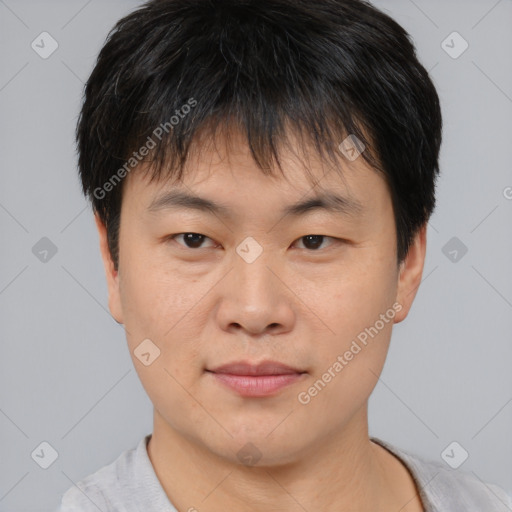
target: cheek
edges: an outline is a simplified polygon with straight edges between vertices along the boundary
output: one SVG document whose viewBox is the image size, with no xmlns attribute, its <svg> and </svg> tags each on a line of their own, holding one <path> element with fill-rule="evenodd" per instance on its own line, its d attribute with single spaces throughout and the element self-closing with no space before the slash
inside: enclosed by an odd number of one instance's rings
<svg viewBox="0 0 512 512">
<path fill-rule="evenodd" d="M 341 267 L 319 286 L 315 279 L 311 281 L 309 290 L 303 289 L 304 295 L 310 297 L 310 305 L 316 305 L 314 311 L 328 329 L 323 329 L 325 334 L 315 348 L 318 364 L 313 381 L 319 379 L 318 385 L 319 403 L 334 402 L 338 405 L 345 407 L 360 403 L 369 396 L 383 367 L 389 346 L 394 319 L 397 313 L 395 302 L 396 292 L 396 282 L 392 256 L 387 259 L 369 250 L 364 255 L 362 250 L 358 259 L 349 267 Z M 322 386 L 329 388 L 324 392 Z"/>
<path fill-rule="evenodd" d="M 166 268 L 164 262 L 153 261 L 141 251 L 125 251 L 127 265 L 120 267 L 120 292 L 127 340 L 135 366 L 139 367 L 141 363 L 134 358 L 134 351 L 144 339 L 150 339 L 160 349 L 160 354 L 154 365 L 161 367 L 160 371 L 166 369 L 180 380 L 189 381 L 200 363 L 198 342 L 201 325 L 204 319 L 199 304 L 205 293 L 205 283 L 199 280 L 184 278 L 176 269 Z M 151 377 L 147 373 L 141 379 Z"/>
<path fill-rule="evenodd" d="M 130 260 L 130 268 L 124 267 L 120 286 L 127 340 L 134 367 L 144 388 L 157 410 L 184 410 L 190 398 L 184 390 L 191 390 L 202 368 L 199 328 L 202 321 L 199 308 L 195 308 L 201 296 L 201 284 L 186 283 L 176 277 L 176 273 L 162 270 L 162 266 L 144 264 L 144 258 Z M 146 367 L 140 353 L 158 354 Z M 152 340 L 143 351 L 139 348 L 146 339 Z M 193 410 L 194 403 L 190 405 L 191 409 L 190 414 L 195 414 Z M 199 419 L 201 411 L 196 411 Z"/>
<path fill-rule="evenodd" d="M 325 410 L 332 411 L 331 423 L 336 426 L 350 418 L 366 403 L 376 384 L 385 362 L 389 346 L 394 318 L 396 314 L 392 295 L 387 284 L 377 286 L 369 274 L 365 279 L 340 282 L 332 288 L 323 288 L 322 301 L 324 306 L 321 310 L 323 322 L 329 326 L 329 330 L 319 341 L 315 349 L 315 357 L 318 363 L 315 368 L 315 372 L 301 390 L 302 394 L 297 397 L 299 403 L 305 406 L 313 428 L 323 429 Z"/>
<path fill-rule="evenodd" d="M 199 291 L 192 281 L 183 279 L 177 269 L 170 267 L 168 262 L 162 261 L 154 257 L 150 250 L 139 250 L 135 247 L 125 248 L 125 265 L 120 266 L 120 290 L 122 303 L 127 322 L 127 327 L 147 329 L 155 334 L 164 332 L 171 328 L 187 310 L 190 310 L 197 299 L 196 295 Z"/>
<path fill-rule="evenodd" d="M 339 267 L 319 284 L 313 280 L 310 284 L 309 290 L 312 304 L 317 304 L 316 311 L 325 323 L 336 333 L 344 339 L 356 336 L 364 328 L 374 324 L 376 320 L 392 306 L 395 300 L 397 290 L 396 271 L 388 259 L 371 254 L 369 250 L 366 255 L 361 252 L 360 257 L 350 265 Z"/>
</svg>

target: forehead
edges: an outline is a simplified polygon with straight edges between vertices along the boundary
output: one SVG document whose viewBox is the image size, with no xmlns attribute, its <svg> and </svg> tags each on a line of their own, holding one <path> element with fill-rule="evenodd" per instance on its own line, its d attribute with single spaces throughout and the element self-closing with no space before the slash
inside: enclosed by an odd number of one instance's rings
<svg viewBox="0 0 512 512">
<path fill-rule="evenodd" d="M 181 179 L 177 180 L 173 174 L 163 172 L 162 177 L 151 180 L 151 168 L 137 169 L 128 176 L 123 195 L 134 196 L 145 210 L 155 213 L 169 209 L 194 209 L 230 217 L 236 214 L 233 207 L 261 205 L 274 209 L 281 208 L 283 214 L 295 216 L 316 209 L 352 216 L 363 216 L 370 203 L 378 203 L 379 196 L 385 196 L 388 191 L 385 181 L 377 171 L 369 166 L 362 156 L 353 161 L 348 161 L 341 152 L 332 159 L 323 157 L 315 148 L 302 145 L 292 136 L 288 145 L 279 148 L 280 170 L 277 165 L 269 170 L 262 170 L 255 161 L 247 141 L 240 133 L 234 132 L 228 138 L 196 139 L 190 149 Z"/>
</svg>

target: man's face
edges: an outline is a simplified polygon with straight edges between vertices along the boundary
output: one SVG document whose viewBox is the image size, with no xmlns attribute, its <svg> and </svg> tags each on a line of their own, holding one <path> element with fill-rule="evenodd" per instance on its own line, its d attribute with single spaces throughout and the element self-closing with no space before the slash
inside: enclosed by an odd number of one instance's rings
<svg viewBox="0 0 512 512">
<path fill-rule="evenodd" d="M 160 424 L 204 449 L 235 461 L 239 450 L 249 442 L 256 446 L 267 464 L 282 463 L 305 456 L 344 431 L 348 435 L 359 431 L 366 420 L 366 403 L 383 367 L 394 323 L 404 319 L 410 307 L 422 272 L 425 244 L 423 230 L 410 253 L 409 265 L 397 268 L 395 225 L 390 194 L 384 179 L 368 167 L 361 156 L 352 163 L 339 157 L 344 179 L 311 152 L 308 165 L 318 183 L 314 186 L 299 162 L 289 153 L 281 153 L 285 176 L 267 177 L 257 168 L 242 138 L 228 150 L 224 145 L 205 147 L 189 159 L 183 183 L 150 182 L 135 170 L 124 183 L 120 228 L 118 273 L 114 272 L 105 249 L 104 231 L 100 229 L 109 285 L 112 316 L 125 325 L 130 352 L 142 383 L 154 405 Z M 235 362 L 258 363 L 272 360 L 297 370 L 286 377 L 269 377 L 255 390 L 257 376 L 245 380 L 212 372 L 220 366 Z M 168 192 L 183 192 L 221 205 L 226 209 L 215 212 L 177 205 L 163 199 Z M 308 208 L 284 214 L 289 206 L 329 194 L 345 198 L 345 202 L 326 201 L 338 209 Z M 161 354 L 147 366 L 157 352 Z"/>
</svg>

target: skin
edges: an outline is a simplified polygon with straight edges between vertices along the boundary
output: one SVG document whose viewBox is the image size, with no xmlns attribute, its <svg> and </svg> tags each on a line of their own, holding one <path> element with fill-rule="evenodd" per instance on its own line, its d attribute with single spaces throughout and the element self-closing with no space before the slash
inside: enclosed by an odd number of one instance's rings
<svg viewBox="0 0 512 512">
<path fill-rule="evenodd" d="M 96 218 L 109 292 L 109 308 L 114 318 L 124 325 L 134 366 L 154 406 L 154 428 L 147 452 L 164 490 L 179 512 L 232 510 L 245 511 L 386 511 L 417 512 L 423 509 L 410 473 L 397 458 L 368 439 L 368 400 L 382 370 L 390 342 L 392 326 L 406 318 L 421 280 L 426 250 L 426 226 L 418 231 L 405 261 L 397 267 L 395 224 L 388 184 L 361 157 L 352 162 L 339 157 L 344 179 L 311 151 L 307 166 L 319 182 L 314 187 L 294 151 L 282 149 L 281 160 L 286 175 L 265 176 L 257 167 L 243 138 L 231 135 L 232 144 L 196 144 L 191 151 L 183 183 L 149 182 L 142 173 L 133 171 L 124 182 L 119 242 L 119 266 L 116 272 L 108 250 L 104 224 Z M 276 360 L 307 372 L 297 382 L 266 398 L 242 397 L 222 384 L 204 369 L 239 360 L 257 362 L 268 359 Z M 307 391 L 350 346 L 357 335 L 398 302 L 402 309 L 306 406 L 298 401 L 299 392 Z M 300 217 L 282 216 L 282 207 L 327 190 L 358 199 L 365 209 L 357 216 L 314 210 Z M 163 191 L 177 188 L 224 204 L 232 209 L 232 219 L 184 208 L 148 212 L 148 205 Z M 248 235 L 254 238 L 264 250 L 254 262 L 248 264 L 235 250 Z M 146 367 L 133 353 L 142 340 L 149 338 L 160 350 L 160 356 Z M 242 465 L 236 453 L 250 441 L 262 456 L 254 465 Z M 189 247 L 183 237 L 167 238 L 177 233 L 199 233 L 206 236 L 200 248 Z M 315 250 L 303 237 L 309 235 L 326 235 Z"/>
</svg>

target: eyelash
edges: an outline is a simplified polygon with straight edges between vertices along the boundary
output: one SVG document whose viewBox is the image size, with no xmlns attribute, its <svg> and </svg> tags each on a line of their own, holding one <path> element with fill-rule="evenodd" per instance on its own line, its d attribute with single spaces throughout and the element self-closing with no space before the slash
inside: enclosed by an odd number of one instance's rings
<svg viewBox="0 0 512 512">
<path fill-rule="evenodd" d="M 305 235 L 301 237 L 296 240 L 301 240 L 309 236 L 320 237 L 324 239 L 329 239 L 335 241 L 326 247 L 330 247 L 336 242 L 343 242 L 343 240 L 335 237 L 331 237 L 326 235 L 316 234 L 308 234 L 310 235 Z M 213 240 L 208 237 L 199 233 L 191 232 L 182 232 L 184 233 L 179 233 L 167 236 L 165 239 L 174 241 L 178 237 L 184 235 L 190 234 L 197 235 L 204 237 L 204 240 Z M 207 247 L 192 248 L 182 244 L 179 244 L 185 249 L 195 250 L 197 251 L 201 249 L 206 249 Z M 323 249 L 308 249 L 304 248 L 309 252 L 318 252 Z"/>
</svg>

